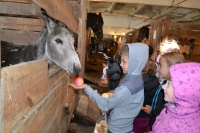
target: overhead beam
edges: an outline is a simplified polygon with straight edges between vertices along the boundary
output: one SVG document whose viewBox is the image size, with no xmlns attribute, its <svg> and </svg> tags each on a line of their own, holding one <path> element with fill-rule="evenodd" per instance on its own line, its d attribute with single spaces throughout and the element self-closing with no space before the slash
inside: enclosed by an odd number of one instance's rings
<svg viewBox="0 0 200 133">
<path fill-rule="evenodd" d="M 109 2 L 124 3 L 132 3 L 139 4 L 150 5 L 165 6 L 173 6 L 185 8 L 190 8 L 199 9 L 200 5 L 200 4 L 199 0 L 91 0 L 89 1 L 94 1 Z"/>
<path fill-rule="evenodd" d="M 150 23 L 152 20 L 141 18 L 132 17 L 125 15 L 115 13 L 109 14 L 111 13 L 102 13 L 102 16 L 104 20 L 104 26 L 111 27 L 127 28 L 132 28 L 137 29 L 141 28 L 144 23 L 145 23 L 145 25 Z"/>
<path fill-rule="evenodd" d="M 129 14 L 131 16 L 132 16 L 141 10 L 146 6 L 144 5 L 140 5 L 135 8 L 137 9 L 133 9 Z"/>
<path fill-rule="evenodd" d="M 107 11 L 109 12 L 113 12 L 114 9 L 117 3 L 113 2 L 112 2 L 108 8 Z"/>
<path fill-rule="evenodd" d="M 157 19 L 163 16 L 176 9 L 178 7 L 173 7 L 171 8 L 167 8 L 161 11 L 162 12 L 150 18 L 153 19 Z"/>
<path fill-rule="evenodd" d="M 200 12 L 198 11 L 194 11 L 196 12 L 192 12 L 187 14 L 183 17 L 180 17 L 172 20 L 170 20 L 174 22 L 183 21 L 185 20 L 186 21 L 191 18 L 198 17 L 200 16 Z"/>
</svg>

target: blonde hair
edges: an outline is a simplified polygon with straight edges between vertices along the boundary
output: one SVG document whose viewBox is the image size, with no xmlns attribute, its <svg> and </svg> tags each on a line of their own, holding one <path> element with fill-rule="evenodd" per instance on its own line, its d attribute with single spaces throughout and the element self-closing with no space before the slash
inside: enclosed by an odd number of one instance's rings
<svg viewBox="0 0 200 133">
<path fill-rule="evenodd" d="M 176 52 L 180 53 L 180 50 L 178 48 L 174 48 L 168 51 L 166 52 Z"/>
<path fill-rule="evenodd" d="M 142 74 L 146 76 L 150 76 L 155 75 L 156 71 L 156 66 L 155 62 L 151 59 L 148 59 L 148 60 L 145 66 L 142 71 Z"/>
<path fill-rule="evenodd" d="M 185 62 L 185 58 L 184 58 L 183 54 L 176 52 L 170 52 L 163 54 L 160 59 L 164 58 L 165 59 L 168 66 L 169 69 L 172 65 L 176 64 L 183 63 Z M 171 80 L 170 74 L 169 71 L 165 78 L 167 80 Z"/>
<path fill-rule="evenodd" d="M 128 45 L 123 45 L 120 50 L 120 55 L 130 56 L 129 55 L 129 50 Z"/>
</svg>

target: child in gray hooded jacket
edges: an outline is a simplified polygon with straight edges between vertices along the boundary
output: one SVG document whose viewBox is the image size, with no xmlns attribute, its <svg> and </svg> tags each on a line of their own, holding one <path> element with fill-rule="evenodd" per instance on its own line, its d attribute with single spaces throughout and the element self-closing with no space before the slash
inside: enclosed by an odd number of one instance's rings
<svg viewBox="0 0 200 133">
<path fill-rule="evenodd" d="M 92 89 L 91 87 L 86 84 L 81 85 L 83 86 L 78 87 L 73 84 L 69 84 L 72 86 L 76 89 L 84 89 L 87 94 L 88 94 L 90 99 L 95 102 L 102 111 L 109 111 L 108 126 L 108 133 L 131 133 L 133 130 L 133 124 L 132 126 L 133 121 L 140 111 L 143 105 L 144 97 L 144 91 L 142 74 L 142 70 L 144 67 L 148 59 L 149 54 L 149 50 L 147 45 L 146 44 L 138 43 L 133 43 L 131 44 L 123 45 L 120 51 L 121 57 L 121 62 L 120 66 L 121 66 L 125 75 L 120 83 L 116 88 L 112 96 L 111 96 L 107 98 L 103 97 L 97 93 L 97 91 Z"/>
</svg>

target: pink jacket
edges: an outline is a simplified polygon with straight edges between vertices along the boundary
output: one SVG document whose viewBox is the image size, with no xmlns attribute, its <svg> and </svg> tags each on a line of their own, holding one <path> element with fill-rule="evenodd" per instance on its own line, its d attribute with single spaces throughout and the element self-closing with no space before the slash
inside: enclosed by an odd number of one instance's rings
<svg viewBox="0 0 200 133">
<path fill-rule="evenodd" d="M 193 63 L 189 62 L 191 63 L 185 63 L 173 65 L 170 69 L 170 73 L 172 78 L 172 84 L 174 88 L 174 94 L 173 98 L 176 104 L 176 107 L 175 105 L 171 103 L 167 103 L 166 108 L 164 108 L 159 116 L 157 117 L 152 130 L 150 133 L 200 133 L 200 63 Z"/>
</svg>

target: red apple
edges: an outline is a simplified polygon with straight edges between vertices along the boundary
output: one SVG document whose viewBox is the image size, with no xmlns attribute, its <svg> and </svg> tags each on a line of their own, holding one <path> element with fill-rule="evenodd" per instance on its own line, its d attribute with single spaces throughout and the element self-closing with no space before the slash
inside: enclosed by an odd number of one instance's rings
<svg viewBox="0 0 200 133">
<path fill-rule="evenodd" d="M 82 85 L 83 85 L 84 81 L 82 77 L 77 77 L 74 82 L 74 84 L 78 87 Z"/>
</svg>

